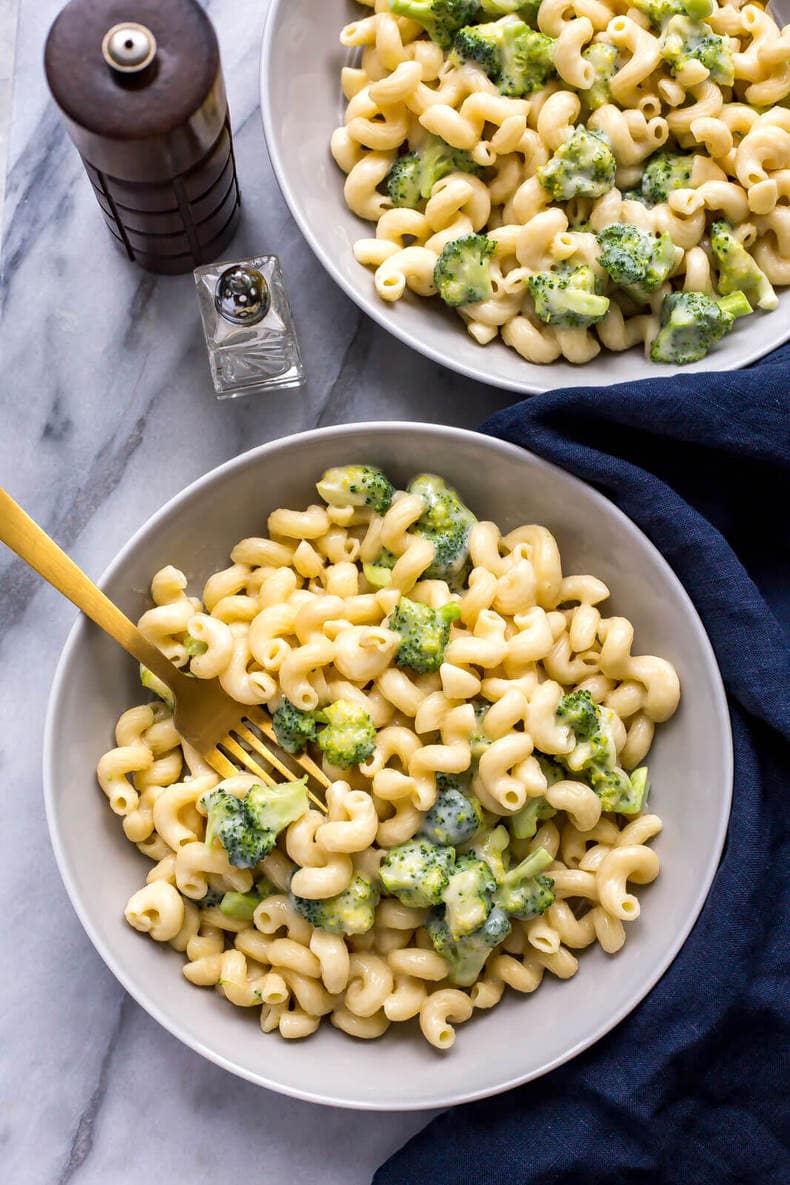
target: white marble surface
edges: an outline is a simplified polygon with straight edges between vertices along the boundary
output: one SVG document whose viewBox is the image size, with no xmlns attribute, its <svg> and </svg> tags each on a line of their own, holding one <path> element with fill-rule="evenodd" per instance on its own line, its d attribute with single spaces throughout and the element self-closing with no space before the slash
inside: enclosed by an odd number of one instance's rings
<svg viewBox="0 0 790 1185">
<path fill-rule="evenodd" d="M 13 84 L 13 69 L 17 22 L 18 0 L 0 0 L 0 234 L 2 228 L 8 141 L 11 121 L 11 103 Z"/>
<path fill-rule="evenodd" d="M 277 252 L 282 258 L 310 378 L 302 393 L 218 404 L 212 395 L 191 277 L 157 280 L 128 265 L 111 247 L 77 156 L 47 95 L 41 62 L 44 39 L 62 0 L 23 0 L 17 32 L 14 111 L 10 141 L 3 266 L 0 481 L 95 576 L 146 517 L 189 481 L 247 447 L 300 429 L 361 419 L 422 419 L 472 426 L 507 401 L 507 395 L 455 377 L 416 356 L 363 317 L 320 270 L 284 208 L 267 160 L 256 101 L 259 43 L 267 0 L 215 0 L 207 4 L 221 38 L 246 213 L 233 253 Z M 211 1183 L 242 1179 L 365 1185 L 377 1163 L 424 1123 L 427 1116 L 355 1114 L 296 1103 L 236 1079 L 179 1045 L 124 994 L 84 936 L 59 880 L 47 838 L 41 794 L 40 754 L 45 703 L 58 654 L 75 616 L 71 608 L 3 551 L 0 555 L 0 666 L 4 823 L 0 830 L 0 871 L 4 909 L 0 998 L 0 1176 L 11 1185 L 135 1185 L 150 1181 Z M 0 47 L 11 48 L 14 3 L 0 0 Z"/>
</svg>

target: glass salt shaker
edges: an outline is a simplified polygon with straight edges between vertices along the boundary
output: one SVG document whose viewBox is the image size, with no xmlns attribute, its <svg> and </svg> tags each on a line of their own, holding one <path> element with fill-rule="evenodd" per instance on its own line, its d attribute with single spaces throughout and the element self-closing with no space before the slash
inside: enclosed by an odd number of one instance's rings
<svg viewBox="0 0 790 1185">
<path fill-rule="evenodd" d="M 304 369 L 279 262 L 276 256 L 260 256 L 236 263 L 220 262 L 196 269 L 194 273 L 214 387 L 219 399 L 297 387 L 304 381 Z"/>
</svg>

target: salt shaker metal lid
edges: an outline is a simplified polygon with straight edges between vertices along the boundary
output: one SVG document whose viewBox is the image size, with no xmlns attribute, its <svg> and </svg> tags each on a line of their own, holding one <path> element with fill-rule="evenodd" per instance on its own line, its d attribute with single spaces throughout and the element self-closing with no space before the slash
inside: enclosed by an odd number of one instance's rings
<svg viewBox="0 0 790 1185">
<path fill-rule="evenodd" d="M 227 107 L 216 36 L 207 14 L 192 0 L 71 0 L 55 20 L 46 43 L 45 66 L 49 86 L 65 117 L 70 134 L 82 155 L 98 170 L 132 181 L 154 181 L 190 170 L 214 144 L 225 123 Z"/>
<path fill-rule="evenodd" d="M 233 264 L 225 269 L 216 281 L 214 303 L 216 311 L 227 321 L 235 325 L 252 326 L 258 324 L 268 313 L 271 303 L 271 298 L 268 283 L 262 272 L 251 264 Z"/>
</svg>

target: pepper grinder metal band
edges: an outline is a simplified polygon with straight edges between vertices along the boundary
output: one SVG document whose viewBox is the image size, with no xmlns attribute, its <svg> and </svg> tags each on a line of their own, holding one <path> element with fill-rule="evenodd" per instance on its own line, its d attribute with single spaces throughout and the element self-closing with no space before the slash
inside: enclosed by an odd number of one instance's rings
<svg viewBox="0 0 790 1185">
<path fill-rule="evenodd" d="M 222 255 L 236 229 L 241 208 L 229 118 L 217 40 L 211 22 L 195 0 L 71 0 L 54 22 L 46 44 L 45 67 L 49 85 L 84 164 L 106 222 L 118 246 L 132 260 L 150 271 L 173 274 L 187 272 Z"/>
</svg>

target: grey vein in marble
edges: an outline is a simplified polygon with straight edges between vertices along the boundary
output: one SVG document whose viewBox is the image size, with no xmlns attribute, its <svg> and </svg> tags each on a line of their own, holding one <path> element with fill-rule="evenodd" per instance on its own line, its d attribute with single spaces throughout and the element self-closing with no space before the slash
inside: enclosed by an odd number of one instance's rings
<svg viewBox="0 0 790 1185">
<path fill-rule="evenodd" d="M 310 381 L 301 393 L 218 403 L 213 396 L 191 276 L 158 280 L 136 269 L 116 254 L 96 208 L 89 183 L 48 98 L 41 62 L 44 40 L 62 0 L 37 0 L 21 7 L 16 48 L 15 103 L 9 148 L 2 291 L 0 480 L 91 574 L 98 575 L 132 532 L 160 505 L 203 472 L 257 443 L 319 425 L 358 420 L 421 419 L 472 427 L 509 397 L 449 373 L 405 348 L 360 313 L 321 271 L 286 210 L 268 163 L 258 114 L 257 81 L 260 33 L 267 4 L 217 0 L 207 5 L 220 36 L 246 214 L 233 254 L 276 253 L 281 257 Z M 12 1185 L 128 1185 L 263 1179 L 365 1185 L 376 1165 L 427 1120 L 425 1115 L 350 1113 L 289 1100 L 232 1077 L 178 1043 L 128 998 L 95 953 L 68 903 L 49 847 L 42 804 L 40 761 L 44 710 L 54 668 L 75 612 L 6 553 L 0 551 L 0 663 L 3 697 L 0 767 L 8 813 L 0 835 L 2 898 L 21 905 L 5 911 L 0 1019 L 0 1138 L 3 1178 Z M 0 46 L 7 50 L 10 0 L 0 0 Z"/>
</svg>

